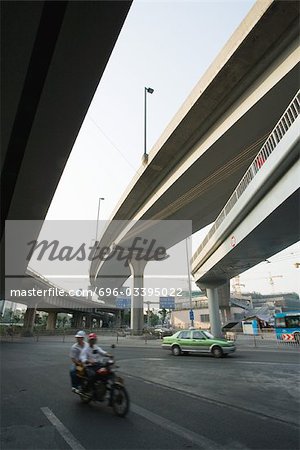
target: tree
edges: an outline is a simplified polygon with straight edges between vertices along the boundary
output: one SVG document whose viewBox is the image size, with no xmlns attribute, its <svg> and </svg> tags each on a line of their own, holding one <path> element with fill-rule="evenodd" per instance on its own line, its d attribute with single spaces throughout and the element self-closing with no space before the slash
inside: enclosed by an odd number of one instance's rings
<svg viewBox="0 0 300 450">
<path fill-rule="evenodd" d="M 149 314 L 149 320 L 150 326 L 154 327 L 155 326 L 158 324 L 159 320 L 159 316 L 152 311 L 150 309 Z"/>
<path fill-rule="evenodd" d="M 162 309 L 158 312 L 161 316 L 162 324 L 163 322 L 164 324 L 165 320 L 167 314 L 167 310 L 164 308 Z"/>
<path fill-rule="evenodd" d="M 11 317 L 13 318 L 13 322 L 18 323 L 19 323 L 21 319 L 20 315 L 16 314 L 15 314 Z"/>
<path fill-rule="evenodd" d="M 13 310 L 9 308 L 10 309 L 5 309 L 3 316 L 0 321 L 4 323 L 11 322 L 12 317 L 13 313 Z"/>
</svg>

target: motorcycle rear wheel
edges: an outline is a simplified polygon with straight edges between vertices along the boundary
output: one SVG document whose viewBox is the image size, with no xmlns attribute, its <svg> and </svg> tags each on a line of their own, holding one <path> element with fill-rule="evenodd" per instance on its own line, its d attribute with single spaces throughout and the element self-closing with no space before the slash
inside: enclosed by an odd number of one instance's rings
<svg viewBox="0 0 300 450">
<path fill-rule="evenodd" d="M 112 407 L 114 411 L 115 414 L 120 417 L 125 417 L 129 410 L 129 397 L 125 387 L 124 387 L 120 385 L 119 386 L 115 386 L 113 387 L 112 396 Z"/>
</svg>

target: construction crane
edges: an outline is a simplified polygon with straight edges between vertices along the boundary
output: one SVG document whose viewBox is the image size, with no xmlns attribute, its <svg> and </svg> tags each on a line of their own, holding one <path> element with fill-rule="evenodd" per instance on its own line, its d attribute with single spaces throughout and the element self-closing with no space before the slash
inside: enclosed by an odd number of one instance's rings
<svg viewBox="0 0 300 450">
<path fill-rule="evenodd" d="M 242 295 L 241 290 L 241 286 L 245 287 L 245 285 L 241 283 L 240 282 L 240 277 L 239 275 L 233 278 L 233 291 L 235 294 L 236 295 L 240 296 Z M 277 278 L 283 278 L 283 275 L 272 275 L 270 271 L 268 277 L 256 277 L 251 279 L 263 279 L 268 280 L 271 286 L 272 290 L 272 294 L 274 294 L 274 284 L 275 286 L 274 279 Z"/>
<path fill-rule="evenodd" d="M 233 283 L 233 289 L 235 294 L 239 296 L 243 295 L 242 294 L 241 291 L 241 287 L 245 287 L 245 285 L 240 283 L 240 277 L 239 275 L 235 277 L 234 276 Z"/>
<path fill-rule="evenodd" d="M 274 294 L 274 278 L 283 278 L 283 276 L 281 275 L 274 275 L 273 277 L 269 271 L 269 275 L 268 279 L 272 289 L 272 293 Z"/>
</svg>

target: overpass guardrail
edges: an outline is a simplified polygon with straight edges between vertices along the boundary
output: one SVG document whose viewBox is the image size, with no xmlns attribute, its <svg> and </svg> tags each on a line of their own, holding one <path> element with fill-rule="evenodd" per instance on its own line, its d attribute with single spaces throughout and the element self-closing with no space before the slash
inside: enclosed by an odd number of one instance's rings
<svg viewBox="0 0 300 450">
<path fill-rule="evenodd" d="M 300 113 L 300 90 L 299 90 L 277 123 L 255 158 L 249 167 L 233 193 L 216 219 L 213 225 L 193 256 L 190 262 L 193 264 L 213 235 L 223 222 L 258 172 L 269 157 L 273 152 L 286 133 L 298 117 Z"/>
</svg>

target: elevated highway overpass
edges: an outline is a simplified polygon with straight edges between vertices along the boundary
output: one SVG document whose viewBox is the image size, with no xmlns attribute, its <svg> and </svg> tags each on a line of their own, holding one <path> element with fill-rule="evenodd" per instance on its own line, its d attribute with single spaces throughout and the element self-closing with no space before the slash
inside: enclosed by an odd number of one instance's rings
<svg viewBox="0 0 300 450">
<path fill-rule="evenodd" d="M 44 219 L 72 148 L 93 96 L 98 85 L 131 5 L 131 0 L 114 1 L 77 2 L 73 1 L 37 1 L 27 2 L 9 1 L 1 2 L 1 194 L 1 298 L 5 298 L 4 293 L 4 262 L 5 244 L 3 234 L 5 220 L 36 220 L 36 228 L 33 232 L 37 239 L 40 229 L 40 225 Z M 24 275 L 28 264 L 24 263 Z"/>
<path fill-rule="evenodd" d="M 299 11 L 297 2 L 270 1 L 257 2 L 194 89 L 149 154 L 148 162 L 141 167 L 120 200 L 98 246 L 109 245 L 121 239 L 122 233 L 126 235 L 125 226 L 115 227 L 114 221 L 162 220 L 191 220 L 193 234 L 215 220 L 269 134 L 298 89 L 299 71 L 298 27 Z M 91 265 L 90 274 L 91 284 L 95 286 L 115 284 L 117 280 L 104 276 L 110 273 L 109 263 L 95 260 Z M 137 330 L 142 324 L 142 299 L 139 299 L 138 313 L 133 315 L 132 327 Z M 120 267 L 120 286 L 130 274 L 128 270 L 125 275 Z M 140 274 L 136 277 L 132 267 L 133 278 L 140 279 Z"/>
<path fill-rule="evenodd" d="M 47 324 L 47 329 L 54 329 L 58 312 L 72 314 L 74 327 L 81 328 L 83 325 L 83 318 L 85 318 L 85 328 L 92 329 L 92 318 L 98 322 L 102 319 L 104 314 L 113 313 L 118 317 L 121 311 L 115 305 L 115 301 L 110 304 L 107 300 L 103 309 L 103 302 L 95 301 L 92 297 L 91 293 L 87 292 L 80 293 L 79 290 L 67 290 L 58 286 L 47 279 L 42 275 L 27 267 L 26 276 L 22 277 L 21 282 L 17 282 L 10 279 L 12 288 L 7 290 L 6 300 L 26 305 L 27 309 L 25 313 L 23 331 L 24 335 L 31 335 L 35 321 L 35 316 L 37 311 L 43 311 L 48 313 Z"/>
<path fill-rule="evenodd" d="M 300 236 L 300 197 L 299 193 L 300 183 L 300 163 L 299 159 L 300 143 L 300 96 L 299 91 L 279 121 L 219 215 L 211 229 L 192 258 L 192 272 L 197 285 L 207 291 L 211 325 L 213 334 L 219 334 L 221 330 L 218 303 L 218 286 L 229 283 L 230 279 L 249 269 L 298 241 Z"/>
</svg>

